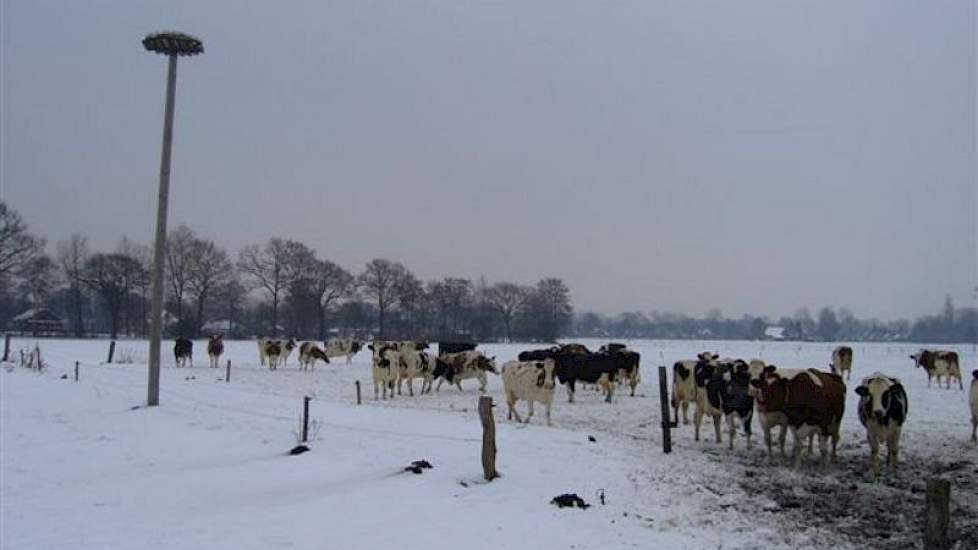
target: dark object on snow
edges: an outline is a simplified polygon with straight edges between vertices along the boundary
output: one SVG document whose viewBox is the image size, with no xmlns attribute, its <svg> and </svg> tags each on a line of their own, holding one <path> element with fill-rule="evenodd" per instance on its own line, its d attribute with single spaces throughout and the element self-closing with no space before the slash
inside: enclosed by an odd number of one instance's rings
<svg viewBox="0 0 978 550">
<path fill-rule="evenodd" d="M 591 442 L 595 442 L 597 441 L 595 437 L 589 435 L 588 438 L 589 441 Z"/>
<path fill-rule="evenodd" d="M 577 507 L 585 509 L 591 506 L 576 494 L 562 494 L 552 499 L 550 504 L 554 504 L 561 508 L 568 507 Z"/>
<path fill-rule="evenodd" d="M 305 445 L 298 445 L 289 451 L 289 455 L 299 455 L 305 453 L 311 449 Z"/>
<path fill-rule="evenodd" d="M 423 469 L 431 469 L 432 465 L 428 461 L 424 460 L 420 460 L 416 461 L 413 461 L 410 466 L 407 467 L 403 470 L 410 471 L 416 474 L 421 474 Z"/>
<path fill-rule="evenodd" d="M 605 493 L 603 489 L 600 489 L 598 493 L 599 499 L 602 506 L 606 505 L 605 497 Z"/>
<path fill-rule="evenodd" d="M 64 380 L 68 379 L 68 375 L 67 374 L 63 374 L 61 378 L 63 380 Z"/>
</svg>

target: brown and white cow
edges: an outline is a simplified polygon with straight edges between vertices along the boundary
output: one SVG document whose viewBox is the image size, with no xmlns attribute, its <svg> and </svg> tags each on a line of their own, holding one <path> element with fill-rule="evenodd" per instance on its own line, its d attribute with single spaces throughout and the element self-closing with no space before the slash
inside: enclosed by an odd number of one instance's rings
<svg viewBox="0 0 978 550">
<path fill-rule="evenodd" d="M 276 361 L 276 368 L 279 361 L 282 360 L 284 365 L 290 353 L 298 346 L 294 338 L 290 338 L 287 340 L 281 340 L 268 337 L 263 337 L 258 339 L 257 343 L 258 347 L 260 364 L 263 366 L 267 364 L 271 367 L 271 365 L 268 361 L 268 345 L 273 342 L 278 344 L 278 357 Z"/>
<path fill-rule="evenodd" d="M 554 396 L 555 383 L 554 376 L 554 368 L 555 364 L 553 358 L 542 361 L 530 361 L 526 362 L 514 361 L 507 362 L 502 368 L 502 378 L 508 406 L 508 414 L 507 419 L 511 419 L 515 416 L 516 422 L 523 422 L 516 408 L 518 401 L 523 400 L 528 402 L 528 413 L 524 422 L 528 423 L 534 412 L 534 402 L 541 402 L 546 407 L 546 418 L 547 426 L 551 425 L 551 412 Z"/>
<path fill-rule="evenodd" d="M 498 374 L 495 367 L 495 357 L 487 358 L 481 352 L 473 350 L 464 352 L 443 355 L 431 374 L 439 381 L 434 390 L 439 391 L 442 382 L 446 381 L 457 386 L 459 390 L 463 391 L 461 385 L 462 380 L 474 378 L 479 381 L 479 391 L 484 393 L 487 382 L 487 372 Z"/>
<path fill-rule="evenodd" d="M 261 354 L 270 370 L 277 370 L 277 367 L 283 352 L 283 343 L 279 340 L 273 340 L 267 339 L 262 343 Z"/>
<path fill-rule="evenodd" d="M 210 367 L 215 368 L 219 367 L 219 360 L 224 351 L 223 334 L 212 334 L 209 338 L 207 346 L 207 352 L 210 359 Z"/>
<path fill-rule="evenodd" d="M 928 376 L 928 387 L 930 387 L 932 378 L 937 377 L 938 388 L 940 385 L 942 376 L 946 378 L 946 389 L 950 389 L 951 379 L 956 378 L 959 383 L 959 389 L 963 389 L 963 385 L 959 363 L 958 353 L 952 351 L 922 349 L 909 357 L 915 361 L 915 365 L 924 369 Z"/>
<path fill-rule="evenodd" d="M 971 414 L 972 430 L 971 441 L 974 443 L 978 443 L 978 370 L 972 371 L 973 379 L 971 383 L 969 394 L 969 402 Z"/>
<path fill-rule="evenodd" d="M 322 360 L 329 365 L 329 358 L 325 352 L 314 342 L 307 342 L 302 343 L 299 347 L 299 359 L 300 370 L 314 370 L 316 360 Z"/>
<path fill-rule="evenodd" d="M 750 361 L 751 394 L 755 399 L 755 411 L 764 436 L 769 461 L 773 461 L 772 438 L 772 432 L 773 428 L 779 428 L 778 441 L 781 458 L 786 457 L 785 444 L 788 427 L 788 418 L 782 410 L 769 411 L 765 403 L 757 399 L 759 392 L 753 381 L 761 379 L 765 374 L 764 370 L 768 367 L 762 360 L 756 359 Z M 791 378 L 805 371 L 801 369 L 782 369 L 770 364 L 771 370 L 767 372 L 773 372 L 785 378 Z M 809 436 L 807 449 L 809 456 L 813 451 L 814 432 Z"/>
<path fill-rule="evenodd" d="M 822 464 L 827 465 L 829 458 L 827 442 L 832 441 L 831 459 L 835 460 L 841 422 L 845 408 L 845 383 L 839 375 L 810 368 L 794 376 L 788 377 L 778 373 L 775 367 L 767 366 L 760 378 L 751 381 L 756 399 L 766 412 L 780 412 L 784 414 L 795 441 L 793 452 L 793 462 L 798 465 L 802 441 L 813 433 L 818 436 Z"/>
<path fill-rule="evenodd" d="M 184 338 L 176 338 L 174 345 L 174 355 L 176 367 L 183 367 L 188 365 L 192 368 L 192 355 L 193 343 L 191 340 Z"/>
<path fill-rule="evenodd" d="M 673 366 L 673 390 L 671 398 L 671 403 L 674 413 L 674 417 L 678 421 L 680 408 L 682 412 L 682 421 L 684 425 L 689 425 L 688 412 L 689 403 L 696 403 L 696 383 L 693 375 L 698 361 L 686 360 L 676 362 Z"/>
<path fill-rule="evenodd" d="M 835 348 L 832 354 L 832 360 L 830 365 L 832 372 L 844 376 L 847 382 L 851 375 L 852 368 L 853 352 L 852 348 L 848 346 L 840 346 Z"/>
<path fill-rule="evenodd" d="M 349 364 L 352 362 L 352 358 L 364 347 L 361 341 L 351 338 L 333 338 L 324 343 L 324 351 L 327 356 L 331 358 L 340 357 L 346 357 L 346 363 Z"/>
<path fill-rule="evenodd" d="M 858 408 L 859 419 L 866 429 L 867 437 L 871 450 L 871 467 L 874 478 L 879 477 L 879 448 L 881 443 L 886 442 L 888 452 L 887 461 L 891 475 L 895 473 L 897 466 L 900 435 L 908 412 L 908 396 L 899 380 L 878 372 L 862 380 L 864 381 L 854 390 L 860 397 Z"/>
</svg>

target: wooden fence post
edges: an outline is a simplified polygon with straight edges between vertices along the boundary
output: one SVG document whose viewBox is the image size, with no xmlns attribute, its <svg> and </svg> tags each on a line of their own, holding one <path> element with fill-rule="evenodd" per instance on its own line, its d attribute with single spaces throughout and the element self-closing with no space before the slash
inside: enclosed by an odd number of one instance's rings
<svg viewBox="0 0 978 550">
<path fill-rule="evenodd" d="M 5 336 L 4 352 L 3 357 L 3 361 L 7 361 L 9 357 L 10 347 L 11 336 L 8 332 Z"/>
<path fill-rule="evenodd" d="M 231 365 L 231 361 L 227 360 L 226 368 L 226 372 L 225 383 L 229 383 L 230 379 Z"/>
<path fill-rule="evenodd" d="M 658 366 L 659 378 L 659 385 L 663 438 L 663 451 L 667 454 L 671 452 L 671 429 L 676 427 L 676 422 L 671 420 L 671 416 L 669 404 L 669 397 L 667 383 L 667 371 L 665 366 Z"/>
<path fill-rule="evenodd" d="M 358 379 L 355 383 L 356 391 L 356 399 L 357 405 L 361 405 L 361 385 L 359 380 Z"/>
<path fill-rule="evenodd" d="M 75 361 L 74 379 L 76 382 L 79 381 L 79 361 Z"/>
<path fill-rule="evenodd" d="M 480 396 L 478 404 L 479 414 L 483 429 L 482 457 L 482 463 L 485 480 L 490 481 L 500 476 L 495 468 L 496 451 L 495 436 L 495 428 L 494 419 L 492 413 L 492 398 L 489 396 Z"/>
<path fill-rule="evenodd" d="M 117 341 L 113 340 L 110 343 L 107 361 L 108 364 L 111 364 L 113 360 L 115 350 L 116 342 Z"/>
<path fill-rule="evenodd" d="M 302 443 L 306 443 L 308 440 L 308 427 L 309 407 L 309 403 L 312 397 L 306 396 L 303 399 L 303 413 L 302 430 L 301 437 Z"/>
<path fill-rule="evenodd" d="M 926 489 L 926 520 L 924 538 L 924 550 L 945 550 L 950 548 L 949 528 L 950 524 L 950 480 L 936 478 L 927 480 Z"/>
</svg>

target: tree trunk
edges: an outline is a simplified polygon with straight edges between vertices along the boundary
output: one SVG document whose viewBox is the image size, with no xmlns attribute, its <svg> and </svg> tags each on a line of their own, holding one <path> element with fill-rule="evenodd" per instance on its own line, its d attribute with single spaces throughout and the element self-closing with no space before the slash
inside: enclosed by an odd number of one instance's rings
<svg viewBox="0 0 978 550">
<path fill-rule="evenodd" d="M 326 306 L 320 305 L 317 309 L 318 319 L 318 330 L 319 340 L 325 341 L 326 335 Z"/>
<path fill-rule="evenodd" d="M 506 339 L 507 343 L 512 343 L 511 330 L 511 317 L 507 315 L 504 317 L 504 321 L 506 334 Z"/>
<path fill-rule="evenodd" d="M 385 308 L 382 302 L 378 302 L 378 314 L 379 326 L 380 338 L 382 341 L 385 337 Z"/>
<path fill-rule="evenodd" d="M 76 286 L 73 289 L 75 321 L 75 337 L 83 337 L 84 329 L 82 295 L 80 287 Z"/>
<path fill-rule="evenodd" d="M 120 305 L 111 306 L 111 312 L 110 316 L 111 322 L 111 339 L 113 340 L 117 339 L 118 332 L 119 318 L 119 313 Z"/>
<path fill-rule="evenodd" d="M 198 296 L 197 303 L 195 329 L 194 333 L 196 338 L 200 338 L 201 334 L 202 324 L 202 319 L 205 300 L 205 296 L 202 294 Z"/>
<path fill-rule="evenodd" d="M 277 333 L 278 309 L 278 295 L 276 292 L 273 296 L 272 307 L 272 327 L 271 329 L 273 338 L 277 337 Z"/>
</svg>

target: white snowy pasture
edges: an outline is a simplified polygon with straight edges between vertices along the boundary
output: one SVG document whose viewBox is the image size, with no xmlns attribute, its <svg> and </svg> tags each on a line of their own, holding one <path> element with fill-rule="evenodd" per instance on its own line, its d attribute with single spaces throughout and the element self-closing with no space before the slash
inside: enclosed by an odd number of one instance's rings
<svg viewBox="0 0 978 550">
<path fill-rule="evenodd" d="M 733 451 L 714 443 L 711 426 L 696 443 L 690 425 L 673 430 L 674 453 L 662 454 L 656 368 L 710 349 L 725 357 L 762 358 L 779 366 L 826 368 L 835 344 L 751 342 L 625 341 L 642 355 L 642 381 L 634 398 L 622 387 L 611 404 L 586 390 L 570 405 L 559 386 L 550 429 L 539 410 L 529 426 L 508 422 L 500 378 L 490 375 L 488 394 L 494 398 L 500 478 L 486 484 L 481 478 L 481 437 L 475 380 L 428 394 L 375 402 L 367 350 L 347 366 L 342 358 L 299 373 L 296 353 L 276 372 L 259 366 L 255 341 L 228 341 L 220 370 L 207 368 L 206 341 L 194 342 L 194 368 L 174 368 L 171 342 L 165 342 L 160 407 L 145 408 L 148 343 L 120 340 L 115 354 L 131 363 L 104 365 L 108 341 L 14 338 L 13 352 L 39 345 L 48 369 L 39 373 L 8 364 L 0 373 L 0 549 L 255 548 L 403 548 L 407 549 L 592 548 L 861 548 L 903 548 L 919 544 L 924 480 L 939 475 L 952 480 L 953 534 L 960 548 L 978 548 L 978 452 L 968 441 L 970 430 L 966 390 L 927 387 L 926 376 L 908 357 L 919 344 L 853 344 L 854 358 L 838 463 L 824 470 L 806 462 L 798 469 L 767 460 L 758 423 L 753 422 L 755 446 L 749 453 L 739 434 Z M 868 447 L 856 414 L 855 384 L 876 370 L 902 379 L 911 401 L 901 448 L 901 468 L 895 478 L 868 479 Z M 302 396 L 311 396 L 311 451 L 295 457 L 285 453 L 297 443 Z M 532 344 L 480 345 L 500 365 Z M 973 346 L 941 346 L 959 351 L 966 389 L 977 363 Z M 587 509 L 559 509 L 548 502 L 561 493 L 576 493 L 593 505 Z M 421 458 L 435 466 L 418 476 L 402 468 Z M 354 381 L 362 383 L 363 405 L 355 405 Z M 232 361 L 231 383 L 224 383 L 224 362 Z M 73 381 L 74 362 L 80 361 L 80 382 Z M 582 341 L 594 349 L 602 342 Z"/>
</svg>

